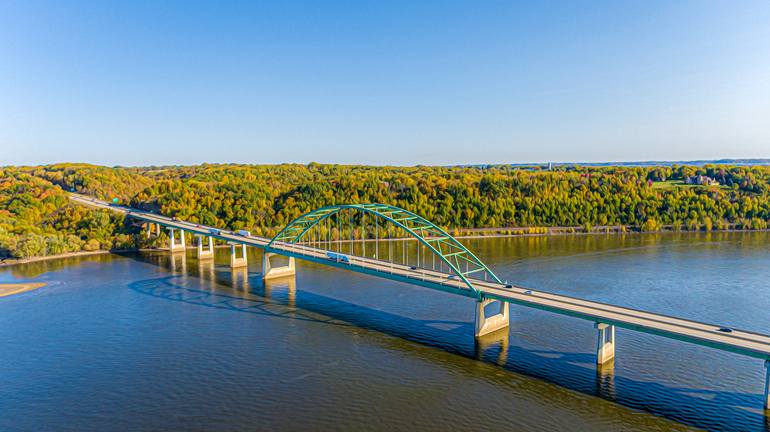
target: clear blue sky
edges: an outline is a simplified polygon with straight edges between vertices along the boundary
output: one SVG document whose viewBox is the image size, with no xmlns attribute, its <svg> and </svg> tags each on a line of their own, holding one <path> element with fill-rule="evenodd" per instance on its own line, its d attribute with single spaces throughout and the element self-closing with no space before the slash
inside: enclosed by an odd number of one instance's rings
<svg viewBox="0 0 770 432">
<path fill-rule="evenodd" d="M 567 1 L 563 2 L 465 1 L 278 1 L 264 2 L 62 1 L 0 0 L 0 165 L 81 161 L 112 165 L 183 164 L 206 162 L 272 163 L 311 162 L 386 164 L 436 164 L 770 157 L 770 1 Z"/>
</svg>

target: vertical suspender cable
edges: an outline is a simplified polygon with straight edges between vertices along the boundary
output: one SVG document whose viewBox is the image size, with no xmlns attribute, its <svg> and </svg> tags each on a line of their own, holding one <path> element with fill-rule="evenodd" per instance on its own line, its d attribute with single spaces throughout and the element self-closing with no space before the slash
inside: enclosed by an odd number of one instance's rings
<svg viewBox="0 0 770 432">
<path fill-rule="evenodd" d="M 340 214 L 338 211 L 335 217 L 335 218 L 337 222 L 337 253 L 343 252 L 342 251 L 342 238 L 340 230 L 340 227 L 342 227 L 342 224 L 340 224 Z"/>
<path fill-rule="evenodd" d="M 353 233 L 351 211 L 349 208 L 347 211 L 349 229 L 350 233 L 350 254 L 352 257 L 353 253 Z"/>
<path fill-rule="evenodd" d="M 393 237 L 392 232 L 392 227 L 389 227 L 389 231 L 388 236 L 389 240 L 388 247 L 389 259 L 391 271 L 392 274 L 393 265 L 392 250 L 393 239 L 391 238 Z"/>
</svg>

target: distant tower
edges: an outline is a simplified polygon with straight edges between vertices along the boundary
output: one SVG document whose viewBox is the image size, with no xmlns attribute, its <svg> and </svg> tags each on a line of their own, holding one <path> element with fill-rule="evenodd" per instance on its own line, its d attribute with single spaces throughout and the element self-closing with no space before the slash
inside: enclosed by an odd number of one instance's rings
<svg viewBox="0 0 770 432">
<path fill-rule="evenodd" d="M 548 170 L 551 171 L 552 169 L 552 162 L 549 162 L 548 165 Z"/>
</svg>

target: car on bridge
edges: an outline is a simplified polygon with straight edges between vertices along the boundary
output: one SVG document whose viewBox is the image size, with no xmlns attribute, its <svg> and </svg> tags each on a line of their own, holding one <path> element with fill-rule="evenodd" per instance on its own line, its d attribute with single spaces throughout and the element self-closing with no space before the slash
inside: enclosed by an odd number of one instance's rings
<svg viewBox="0 0 770 432">
<path fill-rule="evenodd" d="M 340 262 L 350 263 L 349 257 L 346 255 L 334 252 L 328 251 L 327 253 L 327 257 L 332 260 Z"/>
<path fill-rule="evenodd" d="M 251 233 L 249 231 L 245 230 L 239 230 L 235 233 L 238 235 L 242 236 L 247 237 L 251 236 Z"/>
</svg>

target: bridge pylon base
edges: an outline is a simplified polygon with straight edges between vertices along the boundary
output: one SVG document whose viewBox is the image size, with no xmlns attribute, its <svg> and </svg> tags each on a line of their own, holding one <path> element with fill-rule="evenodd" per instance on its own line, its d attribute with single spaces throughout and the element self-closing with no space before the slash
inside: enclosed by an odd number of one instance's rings
<svg viewBox="0 0 770 432">
<path fill-rule="evenodd" d="M 198 258 L 199 260 L 210 259 L 214 259 L 214 240 L 211 236 L 204 236 L 199 234 L 195 234 L 198 239 L 197 244 Z M 208 240 L 208 246 L 204 248 L 203 240 L 206 237 Z"/>
<path fill-rule="evenodd" d="M 275 267 L 270 263 L 270 258 L 276 255 L 275 253 L 265 252 L 263 258 L 263 278 L 264 280 L 288 276 L 292 276 L 296 274 L 295 263 L 294 257 L 289 257 L 288 265 L 284 266 Z"/>
<path fill-rule="evenodd" d="M 595 327 L 598 331 L 597 356 L 596 360 L 597 364 L 601 365 L 615 358 L 615 326 L 603 323 L 596 323 Z"/>
<path fill-rule="evenodd" d="M 185 237 L 185 232 L 179 228 L 179 243 L 176 243 L 175 232 L 178 229 L 172 228 L 167 228 L 169 231 L 169 249 L 172 253 L 177 252 L 183 252 L 186 250 Z"/>
<path fill-rule="evenodd" d="M 486 299 L 476 302 L 475 331 L 475 337 L 479 338 L 480 337 L 504 328 L 509 327 L 509 303 L 493 299 Z M 493 303 L 499 303 L 500 307 L 499 313 L 487 316 L 486 307 Z"/>
<path fill-rule="evenodd" d="M 242 244 L 230 243 L 231 248 L 230 267 L 234 269 L 248 266 L 247 253 L 246 245 Z M 237 257 L 236 250 L 239 245 L 242 251 L 241 253 L 241 257 Z"/>
</svg>

